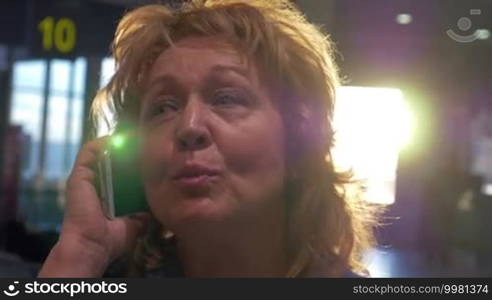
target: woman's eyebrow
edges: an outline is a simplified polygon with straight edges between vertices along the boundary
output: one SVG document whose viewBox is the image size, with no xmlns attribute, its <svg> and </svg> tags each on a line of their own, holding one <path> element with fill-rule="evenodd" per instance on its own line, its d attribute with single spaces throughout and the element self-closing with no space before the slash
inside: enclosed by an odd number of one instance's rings
<svg viewBox="0 0 492 300">
<path fill-rule="evenodd" d="M 245 69 L 241 67 L 230 65 L 216 65 L 212 68 L 211 72 L 216 73 L 223 73 L 232 71 L 232 72 L 236 73 L 249 80 L 249 72 Z"/>
<path fill-rule="evenodd" d="M 153 79 L 148 86 L 147 86 L 149 90 L 153 90 L 156 86 L 174 86 L 178 84 L 178 83 L 177 79 L 173 76 L 169 74 L 162 74 L 164 75 L 160 75 Z"/>
</svg>

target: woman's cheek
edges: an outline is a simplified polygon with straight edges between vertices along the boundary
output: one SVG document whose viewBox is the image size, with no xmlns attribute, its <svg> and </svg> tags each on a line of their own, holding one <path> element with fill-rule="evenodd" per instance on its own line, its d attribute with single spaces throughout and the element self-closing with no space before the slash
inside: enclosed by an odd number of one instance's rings
<svg viewBox="0 0 492 300">
<path fill-rule="evenodd" d="M 264 162 L 268 164 L 273 163 L 276 165 L 278 161 L 282 161 L 284 154 L 284 136 L 283 127 L 280 115 L 276 111 L 272 110 L 261 114 L 261 116 L 252 121 L 250 127 L 241 130 L 241 134 L 236 135 L 237 139 L 236 144 L 241 146 L 239 147 L 244 150 L 241 155 L 252 160 L 253 161 Z"/>
<path fill-rule="evenodd" d="M 157 135 L 149 135 L 144 137 L 143 142 L 141 145 L 141 157 L 143 169 L 142 171 L 144 176 L 143 177 L 144 180 L 154 184 L 159 183 L 167 173 L 167 165 L 166 161 L 169 160 L 170 152 L 171 151 L 170 146 L 165 143 L 165 139 L 161 136 Z"/>
<path fill-rule="evenodd" d="M 255 176 L 256 181 L 269 180 L 273 180 L 272 176 L 281 179 L 282 181 L 285 169 L 284 155 L 283 131 L 280 120 L 275 115 L 268 118 L 258 119 L 249 126 L 238 129 L 236 133 L 231 132 L 228 136 L 223 137 L 222 147 L 219 146 L 224 157 L 228 170 L 236 175 L 243 176 Z"/>
<path fill-rule="evenodd" d="M 169 185 L 165 180 L 168 175 L 168 168 L 171 148 L 166 142 L 165 138 L 157 136 L 146 137 L 144 144 L 143 142 L 141 155 L 144 162 L 143 167 L 143 179 L 146 193 L 146 197 L 151 210 L 154 215 L 161 223 L 167 225 L 164 221 L 171 219 L 169 215 L 171 202 L 169 197 L 174 197 L 169 189 Z"/>
</svg>

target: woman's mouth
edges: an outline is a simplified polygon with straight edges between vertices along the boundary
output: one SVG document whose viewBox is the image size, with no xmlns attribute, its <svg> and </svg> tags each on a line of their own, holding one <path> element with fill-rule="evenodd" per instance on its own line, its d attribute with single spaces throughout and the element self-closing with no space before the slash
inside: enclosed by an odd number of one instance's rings
<svg viewBox="0 0 492 300">
<path fill-rule="evenodd" d="M 194 190 L 198 189 L 202 189 L 208 187 L 211 182 L 217 178 L 219 176 L 199 175 L 197 176 L 187 177 L 183 177 L 176 179 L 175 178 L 175 182 L 178 187 L 182 189 Z"/>
<path fill-rule="evenodd" d="M 174 176 L 172 176 L 172 180 L 177 187 L 182 190 L 191 192 L 194 191 L 204 190 L 208 188 L 213 181 L 217 180 L 221 173 L 216 169 L 205 166 L 204 165 L 189 163 L 184 166 L 176 171 Z"/>
</svg>

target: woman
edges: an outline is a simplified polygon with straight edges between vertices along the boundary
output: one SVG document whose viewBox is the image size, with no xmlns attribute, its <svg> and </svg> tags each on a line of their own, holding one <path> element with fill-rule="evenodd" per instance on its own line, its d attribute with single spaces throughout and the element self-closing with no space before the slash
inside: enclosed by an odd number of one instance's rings
<svg viewBox="0 0 492 300">
<path fill-rule="evenodd" d="M 116 124 L 133 124 L 140 141 L 141 172 L 150 214 L 109 220 L 104 217 L 94 187 L 94 163 L 108 138 L 99 138 L 86 144 L 81 150 L 67 184 L 67 208 L 60 239 L 45 262 L 39 276 L 102 276 L 110 263 L 131 252 L 131 274 L 144 276 L 169 267 L 169 262 L 174 261 L 185 276 L 194 277 L 339 277 L 364 272 L 360 255 L 371 243 L 371 215 L 358 200 L 346 197 L 344 187 L 349 181 L 347 176 L 335 172 L 330 150 L 333 143 L 332 116 L 338 78 L 330 40 L 304 18 L 289 1 L 218 1 L 193 1 L 175 12 L 161 5 L 144 6 L 130 12 L 119 22 L 113 47 L 117 68 L 114 76 L 93 106 L 96 115 L 102 115 L 108 107 Z M 165 277 L 173 272 L 165 271 Z"/>
</svg>

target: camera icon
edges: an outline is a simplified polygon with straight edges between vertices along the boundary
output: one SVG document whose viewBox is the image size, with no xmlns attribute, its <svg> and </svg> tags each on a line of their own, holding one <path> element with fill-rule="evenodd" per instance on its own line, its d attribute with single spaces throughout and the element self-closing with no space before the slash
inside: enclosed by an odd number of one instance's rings
<svg viewBox="0 0 492 300">
<path fill-rule="evenodd" d="M 454 40 L 461 43 L 469 43 L 474 41 L 480 38 L 481 32 L 480 30 L 476 30 L 472 33 L 468 35 L 461 35 L 457 33 L 456 33 L 451 29 L 450 29 L 446 31 L 446 32 L 449 37 Z M 472 21 L 467 17 L 462 17 L 458 20 L 457 24 L 458 28 L 462 31 L 466 31 L 470 29 L 472 26 Z M 479 9 L 471 9 L 470 11 L 470 15 L 481 15 L 481 10 Z"/>
<path fill-rule="evenodd" d="M 20 291 L 15 289 L 15 285 L 19 283 L 19 281 L 14 281 L 14 284 L 10 284 L 7 289 L 3 291 L 4 294 L 11 297 L 14 296 L 18 295 L 20 292 Z"/>
</svg>

